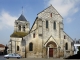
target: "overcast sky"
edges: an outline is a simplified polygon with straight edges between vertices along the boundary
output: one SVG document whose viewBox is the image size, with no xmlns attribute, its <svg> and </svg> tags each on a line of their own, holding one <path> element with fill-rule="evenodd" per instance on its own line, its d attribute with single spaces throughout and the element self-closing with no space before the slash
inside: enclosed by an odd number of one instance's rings
<svg viewBox="0 0 80 60">
<path fill-rule="evenodd" d="M 80 0 L 0 0 L 0 44 L 2 44 L 6 45 L 10 39 L 10 35 L 13 33 L 14 29 L 14 21 L 18 19 L 18 18 L 22 13 L 22 5 L 23 7 L 23 14 L 30 23 L 30 27 L 31 27 L 33 23 L 37 16 L 37 14 L 52 4 L 55 9 L 60 13 L 63 18 L 64 26 L 64 31 L 73 39 L 80 39 L 80 26 L 79 28 L 80 24 Z"/>
</svg>

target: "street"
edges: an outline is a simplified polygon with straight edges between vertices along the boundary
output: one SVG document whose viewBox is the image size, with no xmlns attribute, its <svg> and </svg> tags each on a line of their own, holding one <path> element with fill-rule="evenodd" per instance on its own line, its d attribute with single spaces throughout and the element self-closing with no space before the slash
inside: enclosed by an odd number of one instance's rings
<svg viewBox="0 0 80 60">
<path fill-rule="evenodd" d="M 58 59 L 49 58 L 51 59 L 45 58 L 23 58 L 19 59 L 13 58 L 9 58 L 11 59 L 5 59 L 8 60 L 65 60 L 61 58 L 62 59 L 56 58 Z"/>
<path fill-rule="evenodd" d="M 2 56 L 0 56 L 0 60 L 5 60 L 7 59 Z"/>
<path fill-rule="evenodd" d="M 2 56 L 0 56 L 0 60 L 52 60 L 54 59 L 52 58 L 21 58 L 19 59 L 15 58 L 11 58 L 7 59 Z M 59 58 L 56 58 L 53 60 L 65 60 L 61 58 L 59 59 Z"/>
<path fill-rule="evenodd" d="M 0 60 L 70 60 L 68 59 L 56 58 L 52 59 L 54 58 L 21 58 L 19 59 L 15 58 L 11 58 L 7 59 L 2 56 L 0 56 Z M 76 60 L 76 59 L 75 58 L 75 60 Z"/>
<path fill-rule="evenodd" d="M 19 59 L 15 58 L 11 58 L 7 59 L 2 56 L 0 56 L 0 60 L 69 60 L 69 59 L 57 58 L 21 58 Z M 74 60 L 76 60 L 75 58 Z"/>
</svg>

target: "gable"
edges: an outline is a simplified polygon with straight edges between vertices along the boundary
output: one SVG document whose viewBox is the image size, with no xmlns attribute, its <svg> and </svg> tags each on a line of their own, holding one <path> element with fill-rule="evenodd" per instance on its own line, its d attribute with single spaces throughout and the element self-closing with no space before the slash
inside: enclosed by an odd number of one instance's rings
<svg viewBox="0 0 80 60">
<path fill-rule="evenodd" d="M 51 19 L 57 20 L 62 22 L 63 18 L 62 17 L 52 5 L 50 6 L 39 13 L 36 15 L 38 15 L 35 20 L 30 30 L 30 32 L 36 29 L 37 27 L 37 20 L 38 18 L 42 19 L 46 20 L 45 19 L 49 20 L 50 14 L 51 12 L 53 14 L 53 18 Z"/>
<path fill-rule="evenodd" d="M 62 17 L 55 8 L 51 5 L 52 6 L 50 6 L 39 13 L 38 12 L 38 17 L 41 18 L 45 17 L 46 19 L 48 17 L 49 18 L 51 12 L 53 15 L 53 16 L 57 18 L 58 17 L 62 20 L 63 18 Z M 57 16 L 57 17 L 56 17 L 56 16 Z"/>
<path fill-rule="evenodd" d="M 64 35 L 66 35 L 66 39 L 67 38 L 69 42 L 73 42 L 73 40 L 68 34 L 63 31 Z"/>
<path fill-rule="evenodd" d="M 52 41 L 56 43 L 56 45 L 59 45 L 53 37 L 52 34 L 44 44 L 46 46 L 48 42 Z"/>
</svg>

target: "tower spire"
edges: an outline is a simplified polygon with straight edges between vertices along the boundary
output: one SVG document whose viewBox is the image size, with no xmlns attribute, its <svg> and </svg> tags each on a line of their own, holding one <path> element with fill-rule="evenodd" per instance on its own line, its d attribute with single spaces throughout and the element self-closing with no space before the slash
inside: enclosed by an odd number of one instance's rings
<svg viewBox="0 0 80 60">
<path fill-rule="evenodd" d="M 23 5 L 22 7 L 22 16 L 23 14 Z"/>
</svg>

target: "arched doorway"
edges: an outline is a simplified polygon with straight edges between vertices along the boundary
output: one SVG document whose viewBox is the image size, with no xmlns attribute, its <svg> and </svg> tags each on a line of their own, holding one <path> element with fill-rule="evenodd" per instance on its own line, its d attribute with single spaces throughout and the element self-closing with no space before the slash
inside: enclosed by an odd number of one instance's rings
<svg viewBox="0 0 80 60">
<path fill-rule="evenodd" d="M 48 42 L 46 46 L 47 48 L 46 53 L 48 57 L 56 57 L 57 53 L 56 49 L 57 51 L 57 46 L 55 42 L 51 41 L 49 42 Z"/>
</svg>

